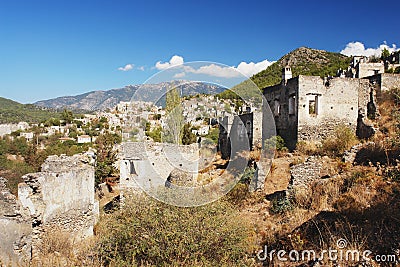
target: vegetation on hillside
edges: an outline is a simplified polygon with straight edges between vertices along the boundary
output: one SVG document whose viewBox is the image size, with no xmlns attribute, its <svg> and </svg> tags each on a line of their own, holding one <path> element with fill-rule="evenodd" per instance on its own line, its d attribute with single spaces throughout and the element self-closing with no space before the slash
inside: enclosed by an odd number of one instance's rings
<svg viewBox="0 0 400 267">
<path fill-rule="evenodd" d="M 251 80 L 260 88 L 262 88 L 276 84 L 281 81 L 282 72 L 282 68 L 288 65 L 292 68 L 293 77 L 300 75 L 307 75 L 324 77 L 331 76 L 335 76 L 339 69 L 347 69 L 350 63 L 351 58 L 338 53 L 329 52 L 321 50 L 317 50 L 304 47 L 301 47 L 284 56 L 276 62 L 269 66 L 267 69 L 260 72 L 251 77 Z"/>
<path fill-rule="evenodd" d="M 218 96 L 222 98 L 231 99 L 239 99 L 238 95 L 243 99 L 257 98 L 257 93 L 248 89 L 254 87 L 254 84 L 260 89 L 280 83 L 282 78 L 282 68 L 289 64 L 292 70 L 293 77 L 300 75 L 307 75 L 324 77 L 331 76 L 335 76 L 339 69 L 347 69 L 351 61 L 351 57 L 348 57 L 339 53 L 330 52 L 303 47 L 301 47 L 285 55 L 266 69 L 252 76 L 251 78 L 237 85 L 232 88 L 221 93 Z"/>
<path fill-rule="evenodd" d="M 0 97 L 0 124 L 9 123 L 17 123 L 23 121 L 30 123 L 38 123 L 47 120 L 51 118 L 56 118 L 58 119 L 62 116 L 58 112 L 36 106 L 32 104 L 21 104 L 17 102 L 4 98 Z"/>
<path fill-rule="evenodd" d="M 71 140 L 63 142 L 59 141 L 60 134 L 53 135 L 48 137 L 38 136 L 38 132 L 35 132 L 35 137 L 33 141 L 29 142 L 23 137 L 16 137 L 16 134 L 2 138 L 0 138 L 0 176 L 7 179 L 8 186 L 13 194 L 17 194 L 17 187 L 18 183 L 22 182 L 22 176 L 28 173 L 40 171 L 40 167 L 48 156 L 65 154 L 69 156 L 86 151 L 88 148 L 88 144 L 78 144 L 74 141 Z M 39 149 L 35 142 L 39 140 L 45 147 L 45 149 Z"/>
<path fill-rule="evenodd" d="M 251 251 L 252 246 L 251 242 L 252 232 L 251 224 L 245 219 L 239 219 L 239 213 L 232 205 L 225 201 L 220 201 L 200 207 L 186 208 L 181 208 L 161 203 L 145 195 L 137 195 L 127 200 L 123 209 L 115 211 L 112 215 L 105 215 L 97 228 L 99 235 L 98 252 L 106 266 L 219 266 L 248 265 L 249 262 L 246 255 Z"/>
</svg>

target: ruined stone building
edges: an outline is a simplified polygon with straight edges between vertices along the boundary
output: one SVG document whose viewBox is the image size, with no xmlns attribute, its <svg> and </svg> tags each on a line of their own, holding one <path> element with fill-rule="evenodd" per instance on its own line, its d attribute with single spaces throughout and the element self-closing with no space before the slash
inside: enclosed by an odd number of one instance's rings
<svg viewBox="0 0 400 267">
<path fill-rule="evenodd" d="M 364 56 L 354 56 L 352 61 L 348 69 L 345 74 L 345 77 L 354 78 L 362 78 L 378 74 L 384 73 L 385 69 L 385 66 L 383 62 L 370 62 L 368 61 L 368 57 Z"/>
<path fill-rule="evenodd" d="M 395 69 L 400 67 L 400 51 L 395 51 L 397 52 L 394 52 L 386 59 L 385 64 L 385 69 L 391 69 L 395 70 Z"/>
<path fill-rule="evenodd" d="M 251 150 L 253 145 L 253 112 L 248 112 L 250 113 L 245 113 L 238 116 L 226 116 L 219 119 L 219 128 L 218 149 L 221 153 L 222 159 L 229 159 L 231 156 L 231 146 L 234 146 L 241 142 L 241 141 L 246 142 L 247 150 Z"/>
<path fill-rule="evenodd" d="M 56 230 L 68 233 L 71 240 L 77 241 L 93 234 L 93 228 L 99 214 L 99 208 L 98 203 L 95 199 L 94 184 L 94 167 L 89 164 L 90 160 L 86 155 L 75 155 L 71 157 L 61 156 L 49 156 L 42 166 L 42 172 L 28 174 L 23 176 L 24 182 L 18 185 L 18 196 L 12 195 L 6 187 L 6 180 L 0 177 L 0 258 L 3 263 L 17 266 L 28 263 L 40 250 L 42 236 Z"/>
<path fill-rule="evenodd" d="M 341 125 L 346 126 L 363 135 L 373 134 L 373 130 L 368 126 L 364 124 L 363 118 L 367 116 L 373 116 L 376 111 L 376 94 L 382 90 L 386 90 L 400 85 L 400 75 L 380 73 L 360 79 L 358 78 L 322 78 L 318 76 L 306 76 L 302 75 L 292 78 L 291 67 L 285 67 L 282 71 L 282 82 L 276 85 L 267 87 L 263 89 L 263 93 L 273 114 L 276 126 L 277 134 L 284 138 L 286 144 L 289 149 L 294 149 L 298 141 L 320 141 L 333 134 L 337 127 Z"/>
<path fill-rule="evenodd" d="M 188 173 L 193 184 L 197 176 L 199 165 L 199 149 L 198 144 L 184 145 L 179 145 L 167 143 L 143 142 L 124 142 L 122 145 L 122 151 L 120 154 L 120 187 L 122 194 L 126 192 L 141 191 L 142 189 L 146 191 L 165 186 L 168 178 L 173 171 L 178 169 Z"/>
</svg>

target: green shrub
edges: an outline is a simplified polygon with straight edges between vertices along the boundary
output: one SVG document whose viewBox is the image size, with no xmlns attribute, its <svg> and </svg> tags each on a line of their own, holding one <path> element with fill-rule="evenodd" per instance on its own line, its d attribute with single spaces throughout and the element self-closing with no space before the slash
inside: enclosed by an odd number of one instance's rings
<svg viewBox="0 0 400 267">
<path fill-rule="evenodd" d="M 205 206 L 188 208 L 181 208 L 164 204 L 143 195 L 137 195 L 126 199 L 123 208 L 103 217 L 97 228 L 97 232 L 100 239 L 97 249 L 100 257 L 106 266 L 229 266 L 248 265 L 249 263 L 246 257 L 248 251 L 251 247 L 249 242 L 252 235 L 249 225 L 227 201 L 218 201 Z"/>
<path fill-rule="evenodd" d="M 272 206 L 270 209 L 272 213 L 277 214 L 284 214 L 292 210 L 293 210 L 294 206 L 291 200 L 287 197 L 283 197 L 281 198 L 276 198 L 272 200 Z"/>
<path fill-rule="evenodd" d="M 278 151 L 286 150 L 287 149 L 285 145 L 285 141 L 284 140 L 281 136 L 277 135 L 265 140 L 264 142 L 264 146 L 265 150 L 271 150 L 275 148 Z"/>
</svg>

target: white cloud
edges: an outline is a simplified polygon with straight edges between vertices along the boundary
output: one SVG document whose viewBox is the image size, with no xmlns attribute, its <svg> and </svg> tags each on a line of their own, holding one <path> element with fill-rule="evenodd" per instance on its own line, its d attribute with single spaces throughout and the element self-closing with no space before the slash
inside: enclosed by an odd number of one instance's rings
<svg viewBox="0 0 400 267">
<path fill-rule="evenodd" d="M 141 66 L 137 68 L 138 70 L 143 71 L 145 70 L 144 66 Z"/>
<path fill-rule="evenodd" d="M 346 46 L 340 53 L 345 55 L 348 56 L 380 56 L 383 49 L 386 48 L 389 52 L 393 52 L 398 50 L 397 45 L 393 43 L 391 47 L 387 45 L 386 40 L 384 43 L 380 45 L 376 48 L 365 48 L 364 44 L 360 42 L 351 42 L 346 45 Z"/>
<path fill-rule="evenodd" d="M 230 78 L 239 77 L 240 73 L 235 70 L 235 67 L 226 67 L 214 64 L 210 64 L 210 65 L 201 66 L 200 68 L 196 70 L 192 70 L 191 72 L 198 74 L 203 74 L 216 77 Z"/>
<path fill-rule="evenodd" d="M 134 65 L 132 64 L 128 64 L 123 67 L 119 67 L 118 70 L 123 71 L 128 71 L 133 69 Z"/>
<path fill-rule="evenodd" d="M 182 78 L 187 74 L 185 73 L 203 74 L 216 77 L 230 78 L 239 77 L 244 75 L 249 77 L 265 69 L 275 61 L 264 60 L 256 63 L 252 62 L 248 63 L 244 61 L 240 62 L 238 66 L 223 66 L 216 64 L 210 63 L 212 64 L 201 66 L 200 68 L 196 69 L 190 66 L 182 66 L 183 72 L 175 74 L 174 78 Z M 156 69 L 162 70 L 166 69 L 170 67 L 177 66 L 184 64 L 184 59 L 180 56 L 174 55 L 168 62 L 164 62 L 158 61 L 155 66 Z"/>
<path fill-rule="evenodd" d="M 263 60 L 263 61 L 255 63 L 253 62 L 248 63 L 244 62 L 239 63 L 239 64 L 236 69 L 246 76 L 250 77 L 255 74 L 265 69 L 269 66 L 275 62 L 273 61 Z"/>
<path fill-rule="evenodd" d="M 184 72 L 180 72 L 182 73 L 178 73 L 173 76 L 173 78 L 181 78 L 185 77 L 186 73 Z"/>
<path fill-rule="evenodd" d="M 173 55 L 175 56 L 172 56 L 169 62 L 162 63 L 161 61 L 158 61 L 155 66 L 157 69 L 162 70 L 169 68 L 174 66 L 181 65 L 184 63 L 183 57 L 177 55 Z"/>
</svg>

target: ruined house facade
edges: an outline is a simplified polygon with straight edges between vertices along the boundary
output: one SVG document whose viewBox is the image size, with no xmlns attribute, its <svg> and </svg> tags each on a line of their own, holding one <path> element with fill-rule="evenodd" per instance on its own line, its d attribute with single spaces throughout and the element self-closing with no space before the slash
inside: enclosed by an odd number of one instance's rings
<svg viewBox="0 0 400 267">
<path fill-rule="evenodd" d="M 359 79 L 359 78 L 338 77 L 334 78 L 322 78 L 318 76 L 305 76 L 301 75 L 293 78 L 290 67 L 285 67 L 282 71 L 282 82 L 276 85 L 267 87 L 263 89 L 264 96 L 269 105 L 274 117 L 277 133 L 285 140 L 286 144 L 289 149 L 294 149 L 298 141 L 320 141 L 332 135 L 335 130 L 340 126 L 346 126 L 352 129 L 359 137 L 364 138 L 370 137 L 374 132 L 372 126 L 365 123 L 365 117 L 374 117 L 377 112 L 376 98 L 380 92 L 400 87 L 400 74 L 379 73 Z M 267 128 L 263 126 L 263 132 Z"/>
<path fill-rule="evenodd" d="M 368 57 L 364 56 L 354 56 L 352 61 L 347 71 L 345 76 L 351 78 L 362 78 L 378 74 L 382 74 L 385 70 L 385 66 L 383 62 L 370 62 L 368 61 Z"/>
<path fill-rule="evenodd" d="M 290 67 L 285 67 L 282 72 L 282 82 L 276 85 L 264 88 L 263 91 L 264 96 L 269 105 L 274 117 L 276 126 L 277 134 L 284 138 L 288 149 L 294 149 L 298 141 L 305 141 L 322 140 L 331 135 L 339 125 L 344 125 L 349 127 L 355 131 L 360 112 L 366 112 L 368 107 L 375 107 L 374 88 L 367 79 L 347 78 L 336 78 L 326 79 L 316 76 L 300 76 L 293 78 Z"/>
<path fill-rule="evenodd" d="M 12 195 L 7 188 L 5 179 L 0 178 L 0 258 L 3 263 L 18 266 L 29 263 L 32 258 L 38 255 L 43 235 L 55 230 L 67 233 L 72 240 L 78 240 L 93 235 L 93 228 L 99 215 L 99 204 L 95 199 L 94 184 L 94 167 L 90 164 L 90 159 L 84 155 L 75 155 L 71 157 L 63 156 L 49 156 L 42 166 L 42 172 L 28 174 L 23 176 L 24 182 L 18 185 L 18 196 Z"/>
</svg>

